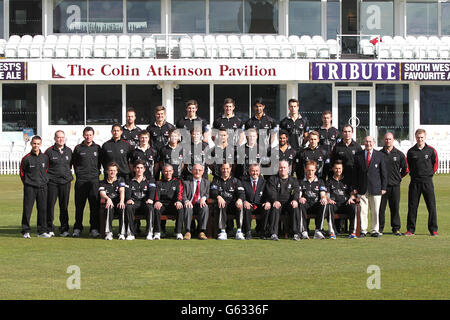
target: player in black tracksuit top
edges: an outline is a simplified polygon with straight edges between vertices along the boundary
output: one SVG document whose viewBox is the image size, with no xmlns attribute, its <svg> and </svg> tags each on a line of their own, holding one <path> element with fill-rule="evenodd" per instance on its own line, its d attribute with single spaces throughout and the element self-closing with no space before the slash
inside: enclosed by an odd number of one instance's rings
<svg viewBox="0 0 450 320">
<path fill-rule="evenodd" d="M 73 178 L 71 170 L 72 164 L 72 150 L 64 144 L 65 137 L 63 131 L 57 131 L 55 134 L 55 145 L 47 149 L 45 153 L 49 159 L 49 164 L 48 175 L 49 179 L 48 188 L 47 211 L 47 220 L 48 232 L 54 232 L 54 227 L 53 223 L 54 217 L 54 208 L 58 197 L 59 200 L 59 207 L 60 213 L 59 217 L 60 223 L 60 234 L 68 235 L 69 227 L 69 222 L 68 207 L 71 184 Z"/>
<path fill-rule="evenodd" d="M 182 199 L 183 189 L 182 180 L 173 177 L 173 169 L 171 165 L 167 165 L 162 168 L 163 178 L 159 181 L 156 182 L 156 188 L 154 210 L 154 230 L 155 234 L 161 232 L 161 215 L 172 215 L 176 216 L 175 231 L 177 235 L 177 239 L 182 239 L 181 232 L 182 234 L 184 214 Z"/>
<path fill-rule="evenodd" d="M 36 200 L 37 206 L 37 227 L 38 235 L 47 235 L 46 211 L 47 209 L 47 189 L 48 177 L 47 172 L 49 164 L 48 157 L 39 150 L 43 140 L 38 136 L 34 136 L 31 141 L 32 151 L 22 158 L 20 165 L 20 177 L 24 186 L 22 225 L 22 233 L 25 236 L 30 233 L 31 229 L 30 224 L 30 220 L 34 203 Z"/>
<path fill-rule="evenodd" d="M 240 180 L 232 176 L 231 175 L 231 166 L 229 163 L 221 164 L 221 177 L 214 177 L 210 187 L 210 198 L 217 199 L 218 203 L 217 204 L 219 208 L 219 224 L 218 226 L 222 235 L 226 240 L 225 231 L 229 234 L 233 232 L 233 217 L 236 218 L 237 231 L 236 235 L 237 239 L 243 239 L 244 237 L 241 230 L 243 223 L 243 202 L 245 199 L 244 189 Z"/>
<path fill-rule="evenodd" d="M 130 167 L 133 167 L 133 165 L 136 161 L 141 160 L 145 161 L 145 177 L 148 179 L 152 179 L 156 180 L 158 174 L 159 174 L 158 170 L 159 164 L 159 156 L 158 152 L 147 143 L 143 144 L 142 141 L 142 136 L 139 145 L 135 149 L 131 151 L 129 158 Z M 140 135 L 147 135 L 147 141 L 149 140 L 147 131 L 142 131 Z"/>
<path fill-rule="evenodd" d="M 326 183 L 326 187 L 328 199 L 328 212 L 326 212 L 329 222 L 333 222 L 331 226 L 335 233 L 336 231 L 334 216 L 335 213 L 343 214 L 347 215 L 350 221 L 349 234 L 349 238 L 356 238 L 356 210 L 355 197 L 352 193 L 352 186 L 345 184 L 342 173 L 343 171 L 343 166 L 342 161 L 338 160 L 334 164 L 332 170 L 333 174 Z"/>
<path fill-rule="evenodd" d="M 106 221 L 105 228 L 106 240 L 112 240 L 112 234 L 113 230 L 112 223 L 115 215 L 119 217 L 119 232 L 122 237 L 124 237 L 126 233 L 125 226 L 125 215 L 124 211 L 125 207 L 124 200 L 125 202 L 125 192 L 126 182 L 121 178 L 117 176 L 118 168 L 115 164 L 111 164 L 107 167 L 104 180 L 100 182 L 99 191 L 100 198 L 105 199 Z"/>
<path fill-rule="evenodd" d="M 185 157 L 184 167 L 182 173 L 183 180 L 193 180 L 192 169 L 194 164 L 202 164 L 206 169 L 206 160 L 209 153 L 209 146 L 207 142 L 202 141 L 202 134 L 200 130 L 196 130 L 192 129 L 190 133 L 191 137 L 190 143 L 187 141 L 182 141 L 183 151 L 183 157 Z M 204 170 L 203 178 L 208 179 L 208 170 Z"/>
<path fill-rule="evenodd" d="M 103 168 L 105 171 L 109 163 L 114 162 L 119 166 L 119 170 L 118 177 L 123 178 L 125 182 L 129 181 L 130 176 L 130 172 L 129 161 L 130 154 L 134 148 L 129 142 L 120 138 L 122 134 L 122 128 L 118 125 L 113 125 L 112 130 L 113 137 L 102 145 L 101 160 Z"/>
<path fill-rule="evenodd" d="M 76 177 L 75 188 L 75 217 L 74 232 L 75 236 L 79 236 L 79 234 L 83 229 L 83 213 L 87 199 L 89 201 L 90 213 L 90 231 L 96 230 L 98 233 L 99 227 L 99 195 L 98 191 L 99 187 L 99 179 L 101 164 L 100 159 L 101 147 L 93 141 L 94 131 L 91 127 L 86 127 L 83 134 L 85 139 L 82 143 L 78 144 L 74 149 L 72 157 L 72 162 Z"/>
<path fill-rule="evenodd" d="M 126 113 L 126 124 L 122 126 L 122 134 L 121 139 L 122 139 L 130 143 L 130 144 L 133 148 L 138 145 L 139 141 L 139 133 L 141 132 L 141 128 L 135 125 L 136 115 L 135 109 L 129 108 Z"/>
<path fill-rule="evenodd" d="M 168 144 L 169 138 L 169 134 L 171 130 L 175 129 L 174 125 L 164 120 L 164 122 L 160 123 L 155 122 L 149 125 L 146 130 L 150 133 L 150 138 L 152 147 L 156 150 L 159 151 L 165 146 Z"/>
<path fill-rule="evenodd" d="M 298 205 L 298 201 L 300 194 L 298 180 L 291 175 L 289 175 L 289 165 L 287 161 L 281 161 L 279 164 L 279 170 L 278 174 L 270 177 L 266 182 L 266 191 L 267 199 L 272 205 L 270 216 L 270 226 L 271 240 L 278 240 L 278 236 L 280 217 L 284 218 L 283 219 L 285 231 L 288 231 L 287 225 L 289 225 L 289 231 L 295 235 L 300 233 L 298 229 L 299 225 L 300 217 Z"/>
<path fill-rule="evenodd" d="M 248 176 L 248 172 L 251 164 L 257 164 L 262 165 L 266 168 L 270 163 L 270 150 L 265 148 L 265 144 L 258 142 L 258 138 L 256 131 L 251 129 L 247 131 L 247 143 L 243 145 L 237 147 L 236 163 L 237 163 L 236 167 L 235 176 L 240 178 Z"/>
<path fill-rule="evenodd" d="M 307 162 L 312 160 L 316 162 L 317 166 L 316 176 L 321 179 L 325 180 L 329 174 L 330 168 L 330 156 L 327 151 L 318 145 L 319 141 L 319 137 L 317 131 L 313 131 L 309 133 L 309 146 L 305 148 L 298 154 L 296 166 L 296 172 L 298 180 L 302 180 L 305 175 L 304 167 Z"/>
<path fill-rule="evenodd" d="M 137 233 L 134 221 L 134 217 L 138 212 L 146 217 L 146 230 L 147 240 L 153 240 L 153 205 L 155 197 L 156 185 L 154 180 L 147 180 L 144 175 L 145 167 L 144 161 L 140 160 L 136 162 L 134 170 L 136 175 L 128 184 L 128 186 L 125 190 L 127 223 L 128 227 L 127 232 L 127 240 L 133 240 Z"/>
<path fill-rule="evenodd" d="M 322 126 L 318 130 L 320 138 L 319 145 L 323 147 L 330 155 L 335 145 L 340 139 L 340 134 L 338 129 L 332 126 L 332 115 L 331 111 L 324 111 L 322 114 Z"/>
<path fill-rule="evenodd" d="M 389 133 L 384 136 L 385 146 L 380 151 L 384 153 L 388 180 L 386 192 L 382 197 L 379 212 L 379 232 L 383 232 L 385 224 L 385 213 L 388 201 L 391 214 L 391 224 L 393 235 L 401 235 L 400 230 L 401 225 L 399 209 L 400 199 L 400 186 L 403 177 L 407 175 L 409 171 L 405 155 L 400 150 L 396 149 L 393 145 L 394 138 L 392 134 Z"/>
<path fill-rule="evenodd" d="M 438 231 L 436 205 L 433 180 L 434 173 L 437 171 L 439 163 L 437 153 L 435 149 L 425 143 L 426 134 L 424 130 L 418 129 L 416 132 L 416 145 L 409 149 L 406 156 L 410 173 L 411 179 L 409 187 L 408 196 L 407 235 L 413 235 L 415 231 L 417 215 L 417 211 L 421 194 L 423 195 L 429 215 L 428 216 L 428 229 L 431 235 L 436 236 Z"/>
</svg>

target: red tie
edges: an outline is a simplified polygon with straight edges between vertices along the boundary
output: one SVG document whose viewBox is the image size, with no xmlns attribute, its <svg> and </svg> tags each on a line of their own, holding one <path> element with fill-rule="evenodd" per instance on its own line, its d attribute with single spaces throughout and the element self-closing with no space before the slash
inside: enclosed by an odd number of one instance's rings
<svg viewBox="0 0 450 320">
<path fill-rule="evenodd" d="M 256 181 L 253 181 L 253 189 L 254 193 L 256 193 L 257 183 Z"/>
<path fill-rule="evenodd" d="M 369 168 L 370 163 L 371 159 L 370 153 L 368 150 L 366 164 L 367 164 L 367 168 Z"/>
<path fill-rule="evenodd" d="M 197 185 L 196 189 L 192 203 L 195 204 L 198 202 L 200 193 L 200 182 L 201 181 L 197 180 Z"/>
</svg>

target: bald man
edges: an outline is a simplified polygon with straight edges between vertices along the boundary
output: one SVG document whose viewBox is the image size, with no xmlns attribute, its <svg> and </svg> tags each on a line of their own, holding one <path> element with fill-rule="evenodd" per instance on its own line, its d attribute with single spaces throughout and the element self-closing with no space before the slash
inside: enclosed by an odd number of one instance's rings
<svg viewBox="0 0 450 320">
<path fill-rule="evenodd" d="M 354 182 L 353 185 L 355 188 L 354 193 L 360 197 L 361 215 L 361 237 L 365 237 L 368 229 L 368 214 L 370 209 L 371 217 L 371 237 L 381 237 L 382 234 L 379 231 L 379 211 L 382 195 L 386 194 L 387 184 L 387 174 L 384 154 L 374 149 L 375 142 L 372 136 L 367 136 L 364 140 L 364 149 L 356 154 L 354 162 L 355 168 Z"/>
<path fill-rule="evenodd" d="M 388 179 L 386 192 L 382 197 L 379 214 L 379 230 L 382 234 L 385 223 L 385 213 L 388 202 L 389 204 L 391 220 L 392 233 L 397 236 L 403 235 L 400 231 L 401 224 L 399 211 L 400 197 L 400 187 L 402 178 L 408 174 L 409 170 L 407 164 L 405 155 L 399 150 L 394 147 L 394 136 L 390 131 L 384 135 L 384 147 L 380 150 L 385 156 L 387 175 L 387 179 Z"/>
</svg>

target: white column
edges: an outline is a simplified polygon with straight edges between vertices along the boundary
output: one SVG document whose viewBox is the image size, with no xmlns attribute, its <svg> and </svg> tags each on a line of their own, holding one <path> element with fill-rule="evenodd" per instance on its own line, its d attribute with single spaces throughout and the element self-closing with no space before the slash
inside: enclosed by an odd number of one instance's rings
<svg viewBox="0 0 450 320">
<path fill-rule="evenodd" d="M 410 83 L 409 92 L 409 140 L 414 142 L 414 131 L 420 127 L 420 86 L 416 83 Z"/>
<path fill-rule="evenodd" d="M 285 106 L 281 106 L 281 108 L 285 108 L 285 114 L 287 115 L 289 112 L 288 108 L 287 101 L 292 98 L 298 99 L 298 83 L 296 82 L 290 82 L 286 84 L 286 104 Z M 300 100 L 300 107 L 302 103 Z M 301 114 L 301 109 L 300 112 Z"/>
<path fill-rule="evenodd" d="M 167 116 L 167 121 L 171 123 L 174 123 L 175 119 L 174 112 L 174 102 L 173 104 L 174 96 L 173 92 L 174 88 L 174 83 L 171 81 L 166 81 L 161 84 L 158 85 L 161 86 L 162 90 L 162 100 L 163 106 L 167 107 L 166 108 Z"/>
<path fill-rule="evenodd" d="M 38 83 L 37 86 L 37 132 L 36 134 L 40 135 L 44 139 L 49 138 L 51 134 L 48 130 L 49 120 L 49 85 L 46 83 Z"/>
</svg>

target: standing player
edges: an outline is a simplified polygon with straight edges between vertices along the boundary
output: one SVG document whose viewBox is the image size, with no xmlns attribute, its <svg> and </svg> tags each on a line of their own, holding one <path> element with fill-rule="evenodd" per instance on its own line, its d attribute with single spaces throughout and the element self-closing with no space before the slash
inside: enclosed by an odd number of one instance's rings
<svg viewBox="0 0 450 320">
<path fill-rule="evenodd" d="M 83 135 L 84 141 L 76 146 L 73 152 L 72 160 L 76 177 L 75 188 L 75 221 L 73 233 L 73 237 L 79 237 L 83 229 L 83 215 L 86 202 L 88 199 L 90 210 L 90 235 L 97 238 L 100 234 L 99 231 L 99 179 L 101 163 L 100 158 L 101 147 L 93 141 L 94 137 L 94 130 L 91 126 L 83 129 Z"/>
<path fill-rule="evenodd" d="M 172 129 L 169 133 L 169 143 L 161 149 L 159 156 L 160 156 L 160 168 L 164 167 L 166 164 L 170 164 L 173 168 L 174 172 L 173 176 L 176 178 L 181 179 L 182 175 L 183 165 L 183 150 L 182 146 L 179 142 L 179 133 L 178 129 Z"/>
<path fill-rule="evenodd" d="M 118 177 L 122 178 L 126 182 L 128 182 L 130 177 L 130 170 L 128 161 L 132 150 L 134 149 L 128 141 L 121 139 L 122 133 L 122 127 L 118 124 L 114 124 L 111 130 L 112 138 L 103 144 L 101 151 L 101 160 L 103 168 L 105 171 L 109 163 L 114 162 L 118 165 L 119 168 Z"/>
<path fill-rule="evenodd" d="M 319 144 L 321 146 L 330 154 L 332 151 L 335 145 L 340 139 L 340 135 L 338 129 L 332 126 L 332 115 L 331 111 L 327 110 L 322 113 L 322 125 L 319 130 L 320 139 Z"/>
<path fill-rule="evenodd" d="M 47 222 L 49 234 L 54 237 L 54 227 L 53 223 L 54 217 L 54 209 L 57 199 L 59 199 L 59 207 L 60 213 L 59 217 L 60 223 L 60 234 L 63 238 L 69 236 L 69 223 L 68 206 L 71 183 L 73 179 L 71 170 L 72 164 L 72 150 L 65 145 L 65 133 L 61 130 L 57 130 L 54 136 L 55 144 L 47 149 L 45 153 L 49 159 L 49 164 L 48 175 L 49 179 L 48 188 L 47 211 Z"/>
<path fill-rule="evenodd" d="M 237 149 L 233 144 L 229 144 L 228 133 L 226 129 L 220 129 L 214 146 L 207 156 L 207 160 L 206 162 L 210 167 L 211 170 L 214 177 L 221 177 L 221 165 L 224 163 L 228 163 L 232 165 L 232 172 L 235 172 L 236 168 L 237 158 Z"/>
<path fill-rule="evenodd" d="M 129 159 L 130 172 L 134 172 L 134 168 L 133 164 L 138 160 L 142 160 L 145 161 L 145 175 L 148 180 L 155 179 L 153 180 L 158 180 L 159 176 L 159 158 L 158 153 L 155 149 L 151 147 L 149 143 L 150 139 L 150 134 L 147 130 L 142 130 L 139 134 L 139 145 L 135 149 L 131 151 Z"/>
<path fill-rule="evenodd" d="M 254 115 L 250 119 L 246 121 L 245 126 L 245 130 L 252 128 L 256 129 L 258 132 L 258 136 L 259 138 L 263 137 L 264 141 L 268 143 L 274 141 L 272 140 L 276 137 L 274 136 L 270 139 L 271 130 L 278 131 L 278 125 L 274 119 L 264 113 L 265 106 L 263 98 L 257 98 L 253 104 Z"/>
<path fill-rule="evenodd" d="M 47 207 L 47 189 L 48 177 L 47 172 L 49 165 L 49 161 L 47 155 L 43 154 L 40 150 L 42 143 L 42 139 L 38 136 L 34 136 L 31 140 L 31 152 L 24 156 L 21 161 L 20 168 L 20 175 L 24 188 L 23 204 L 22 223 L 22 233 L 24 238 L 31 238 L 30 234 L 31 230 L 30 224 L 30 220 L 34 203 L 36 200 L 37 208 L 37 225 L 38 237 L 47 238 L 51 237 L 47 231 L 46 213 Z"/>
<path fill-rule="evenodd" d="M 155 122 L 149 125 L 146 130 L 150 133 L 151 146 L 156 150 L 160 152 L 162 148 L 168 144 L 169 138 L 169 134 L 172 129 L 176 129 L 174 125 L 166 121 L 166 110 L 164 106 L 157 106 L 155 112 Z"/>
<path fill-rule="evenodd" d="M 290 145 L 298 152 L 300 151 L 307 140 L 305 139 L 308 137 L 309 125 L 308 120 L 300 115 L 299 110 L 299 101 L 296 99 L 291 99 L 288 101 L 289 111 L 289 115 L 285 118 L 281 120 L 280 125 L 280 129 L 288 132 L 289 136 Z"/>
<path fill-rule="evenodd" d="M 233 144 L 239 145 L 243 142 L 244 138 L 244 133 L 243 131 L 245 127 L 243 121 L 234 114 L 235 106 L 235 101 L 231 98 L 227 98 L 224 100 L 223 107 L 224 111 L 222 115 L 216 119 L 213 123 L 213 129 L 219 130 L 222 129 L 227 129 L 229 136 L 232 137 Z M 215 140 L 216 137 L 213 134 L 212 138 Z"/>
<path fill-rule="evenodd" d="M 128 108 L 126 114 L 126 124 L 122 126 L 122 134 L 121 138 L 124 140 L 129 142 L 132 147 L 134 147 L 139 144 L 138 143 L 138 139 L 139 133 L 142 129 L 135 125 L 136 115 L 136 111 L 132 108 Z"/>
<path fill-rule="evenodd" d="M 311 131 L 308 137 L 309 145 L 299 153 L 297 160 L 296 169 L 297 179 L 302 180 L 305 173 L 304 171 L 306 163 L 312 160 L 317 164 L 317 169 L 316 174 L 318 178 L 325 180 L 329 173 L 330 169 L 330 161 L 328 152 L 326 150 L 319 146 L 319 133 L 316 131 Z"/>
<path fill-rule="evenodd" d="M 208 142 L 208 137 L 209 127 L 208 122 L 197 115 L 198 107 L 198 102 L 192 99 L 186 102 L 186 116 L 176 122 L 176 128 L 182 129 L 182 128 L 186 129 L 189 134 L 192 128 L 196 127 L 202 129 L 203 139 L 204 142 Z"/>
<path fill-rule="evenodd" d="M 192 128 L 190 133 L 191 135 L 190 144 L 186 141 L 182 141 L 184 155 L 182 156 L 186 157 L 183 170 L 183 180 L 192 180 L 192 173 L 193 165 L 197 163 L 202 165 L 206 168 L 206 159 L 209 152 L 209 146 L 207 142 L 202 141 L 202 132 L 198 129 Z M 203 176 L 206 179 L 208 179 L 208 173 L 206 169 Z M 189 163 L 186 161 L 190 159 Z"/>
<path fill-rule="evenodd" d="M 423 129 L 417 129 L 415 133 L 416 143 L 407 153 L 407 160 L 410 172 L 411 180 L 409 187 L 408 198 L 407 232 L 404 234 L 412 237 L 415 233 L 418 206 L 422 193 L 424 198 L 428 212 L 428 229 L 431 236 L 438 236 L 438 232 L 436 204 L 434 191 L 433 176 L 436 172 L 439 164 L 438 157 L 436 150 L 425 142 L 426 138 L 426 131 Z"/>
<path fill-rule="evenodd" d="M 397 236 L 401 236 L 400 227 L 401 227 L 399 210 L 400 198 L 400 186 L 403 177 L 407 175 L 409 171 L 405 156 L 402 152 L 394 147 L 394 135 L 389 132 L 384 135 L 384 146 L 381 150 L 385 155 L 385 159 L 388 179 L 386 193 L 382 196 L 379 215 L 379 230 L 381 234 L 384 230 L 385 220 L 385 212 L 388 201 L 391 214 L 391 225 L 393 234 Z"/>
<path fill-rule="evenodd" d="M 114 215 L 119 215 L 119 231 L 120 229 L 119 240 L 125 240 L 125 216 L 124 212 L 125 206 L 124 202 L 125 200 L 125 181 L 121 178 L 117 178 L 118 169 L 118 165 L 113 162 L 107 166 L 104 180 L 100 183 L 99 192 L 100 198 L 105 201 L 105 208 L 107 212 L 106 219 L 105 236 L 105 240 L 113 240 L 113 229 L 112 224 Z"/>
<path fill-rule="evenodd" d="M 260 165 L 263 164 L 267 166 L 270 162 L 269 156 L 269 150 L 263 150 L 266 145 L 258 142 L 258 133 L 256 129 L 251 128 L 246 131 L 247 143 L 243 146 L 237 146 L 236 164 L 237 162 L 235 176 L 240 177 L 247 176 L 249 168 L 251 164 L 256 164 Z"/>
</svg>

